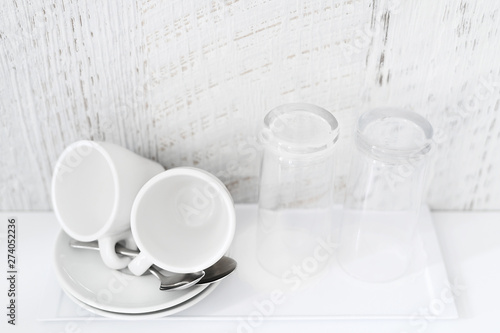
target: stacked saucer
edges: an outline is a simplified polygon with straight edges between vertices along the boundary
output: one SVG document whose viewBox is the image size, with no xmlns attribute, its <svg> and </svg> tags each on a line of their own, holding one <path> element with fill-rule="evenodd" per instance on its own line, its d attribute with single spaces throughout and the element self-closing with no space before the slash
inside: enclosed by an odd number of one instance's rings
<svg viewBox="0 0 500 333">
<path fill-rule="evenodd" d="M 114 270 L 107 267 L 102 261 L 98 252 L 78 249 L 70 247 L 71 238 L 65 233 L 61 231 L 57 238 L 54 251 L 54 265 L 58 281 L 65 293 L 76 303 L 94 313 L 105 317 L 117 319 L 150 319 L 171 315 L 191 307 L 206 297 L 218 286 L 218 282 L 210 284 L 198 285 L 182 290 L 166 291 L 159 290 L 159 281 L 152 275 L 135 276 L 126 270 Z"/>
</svg>

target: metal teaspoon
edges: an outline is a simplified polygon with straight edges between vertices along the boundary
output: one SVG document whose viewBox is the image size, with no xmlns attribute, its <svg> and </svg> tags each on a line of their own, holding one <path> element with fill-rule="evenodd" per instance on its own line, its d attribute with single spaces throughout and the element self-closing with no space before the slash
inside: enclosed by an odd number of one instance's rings
<svg viewBox="0 0 500 333">
<path fill-rule="evenodd" d="M 205 271 L 182 274 L 173 273 L 167 276 L 162 274 L 158 268 L 153 265 L 147 270 L 153 275 L 160 280 L 160 290 L 178 290 L 185 289 L 199 282 L 205 275 Z M 99 250 L 98 242 L 83 242 L 72 240 L 70 244 L 72 248 L 86 249 Z M 115 251 L 120 254 L 127 256 L 136 256 L 140 251 L 128 249 L 119 244 L 115 245 Z"/>
<path fill-rule="evenodd" d="M 235 270 L 237 266 L 237 262 L 233 259 L 224 255 L 219 261 L 204 270 L 205 274 L 202 278 L 196 281 L 195 284 L 206 284 L 215 282 L 220 280 L 227 276 Z M 85 249 L 91 249 L 98 250 L 99 248 L 97 242 L 83 242 L 72 240 L 71 243 L 71 247 Z M 122 255 L 131 257 L 135 257 L 140 251 L 129 249 L 119 244 L 117 244 L 115 248 L 116 252 Z M 151 272 L 152 274 L 157 275 L 155 273 Z M 195 283 L 191 283 L 190 286 Z M 188 286 L 184 286 L 186 289 Z"/>
</svg>

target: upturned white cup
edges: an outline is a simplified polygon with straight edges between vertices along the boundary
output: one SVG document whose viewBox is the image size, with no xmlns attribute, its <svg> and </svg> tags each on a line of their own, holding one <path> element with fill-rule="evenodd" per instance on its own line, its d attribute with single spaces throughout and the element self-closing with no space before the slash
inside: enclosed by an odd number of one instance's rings
<svg viewBox="0 0 500 333">
<path fill-rule="evenodd" d="M 165 170 L 163 166 L 112 143 L 88 141 L 77 141 L 65 149 L 56 164 L 52 182 L 52 203 L 57 218 L 64 231 L 71 237 L 77 240 L 85 242 L 98 240 L 101 258 L 107 266 L 113 269 L 123 269 L 131 262 L 129 258 L 118 256 L 115 251 L 116 242 L 124 241 L 127 246 L 135 247 L 130 230 L 130 214 L 135 197 L 141 188 L 149 179 Z"/>
<path fill-rule="evenodd" d="M 135 275 L 141 275 L 153 264 L 161 268 L 172 272 L 185 273 L 200 271 L 210 266 L 216 262 L 226 253 L 233 239 L 235 228 L 235 215 L 233 201 L 229 192 L 220 180 L 208 172 L 196 168 L 182 167 L 168 170 L 150 179 L 139 192 L 134 202 L 131 215 L 131 227 L 133 236 L 140 251 L 139 255 L 131 261 L 127 268 Z"/>
</svg>

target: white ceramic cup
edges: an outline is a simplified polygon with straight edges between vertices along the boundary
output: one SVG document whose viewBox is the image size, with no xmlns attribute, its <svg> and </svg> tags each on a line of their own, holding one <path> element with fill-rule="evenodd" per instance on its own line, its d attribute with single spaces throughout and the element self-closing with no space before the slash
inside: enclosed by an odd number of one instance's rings
<svg viewBox="0 0 500 333">
<path fill-rule="evenodd" d="M 160 164 L 140 156 L 126 149 L 111 143 L 88 141 L 77 141 L 65 149 L 56 164 L 52 182 L 52 203 L 57 218 L 64 231 L 71 237 L 82 242 L 98 241 L 102 259 L 107 266 L 113 269 L 122 269 L 128 265 L 131 259 L 117 255 L 114 249 L 117 242 L 124 241 L 127 246 L 135 247 L 130 230 L 130 212 L 136 195 L 144 184 L 154 176 L 165 170 Z"/>
<path fill-rule="evenodd" d="M 154 177 L 144 185 L 138 194 L 134 202 L 131 215 L 131 227 L 133 236 L 141 253 L 127 266 L 134 275 L 141 275 L 153 264 L 161 268 L 172 272 L 185 273 L 200 271 L 210 266 L 216 262 L 226 253 L 233 239 L 235 227 L 235 217 L 234 206 L 230 193 L 219 179 L 207 172 L 196 168 L 182 167 L 168 170 Z"/>
</svg>

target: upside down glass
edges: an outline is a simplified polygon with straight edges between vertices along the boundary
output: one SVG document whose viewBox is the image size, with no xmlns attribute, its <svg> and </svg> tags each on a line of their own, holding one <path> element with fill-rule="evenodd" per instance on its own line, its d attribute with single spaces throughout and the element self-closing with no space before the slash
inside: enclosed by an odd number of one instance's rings
<svg viewBox="0 0 500 333">
<path fill-rule="evenodd" d="M 259 219 L 257 237 L 258 260 L 262 267 L 277 277 L 286 278 L 286 274 L 296 267 L 305 264 L 309 274 L 313 275 L 321 270 L 326 264 L 326 255 L 321 257 L 325 259 L 305 263 L 308 259 L 313 258 L 320 237 L 327 237 L 331 229 L 333 182 L 333 148 L 338 136 L 338 123 L 334 116 L 323 108 L 309 104 L 287 104 L 276 108 L 269 112 L 264 120 L 265 127 L 261 133 L 264 148 L 260 182 L 259 203 Z"/>
<path fill-rule="evenodd" d="M 422 197 L 427 157 L 430 150 L 433 131 L 432 127 L 428 121 L 414 112 L 397 109 L 375 109 L 363 114 L 358 120 L 355 135 L 355 146 L 347 185 L 341 229 L 341 236 L 339 252 L 339 262 L 346 272 L 358 279 L 373 282 L 388 282 L 404 276 L 411 261 L 414 248 L 415 234 Z"/>
</svg>

